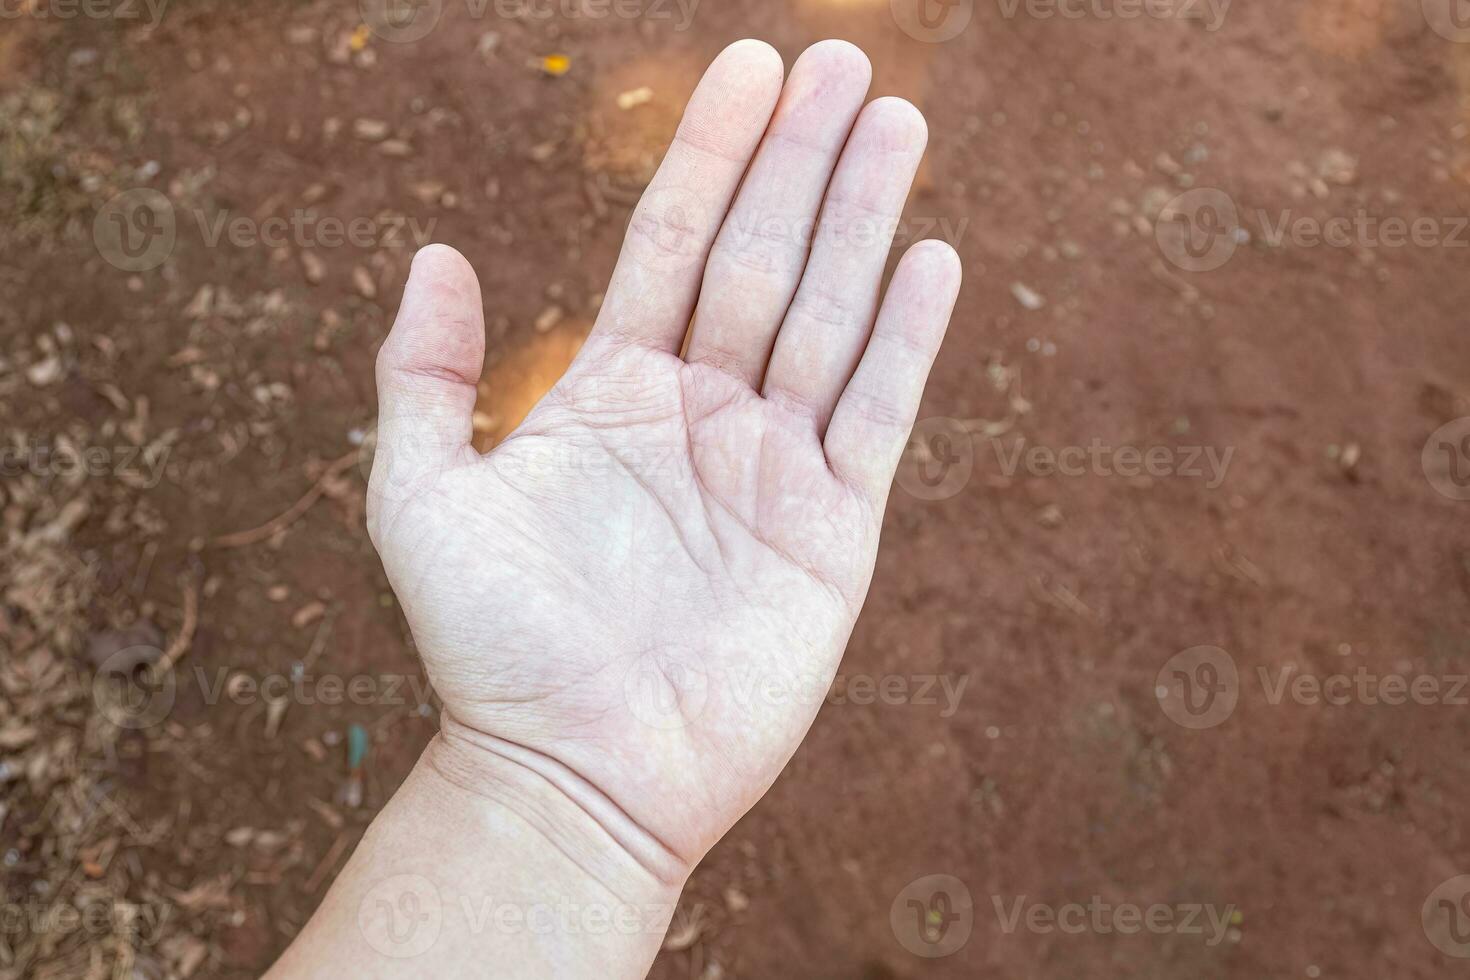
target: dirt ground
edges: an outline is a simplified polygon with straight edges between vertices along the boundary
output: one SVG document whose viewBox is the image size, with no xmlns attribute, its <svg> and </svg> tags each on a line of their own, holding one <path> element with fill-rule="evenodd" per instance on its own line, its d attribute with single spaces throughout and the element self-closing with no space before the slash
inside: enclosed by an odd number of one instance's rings
<svg viewBox="0 0 1470 980">
<path fill-rule="evenodd" d="M 946 237 L 964 257 L 967 282 L 888 516 L 872 593 L 833 691 L 788 771 L 691 878 L 654 978 L 1169 977 L 1440 977 L 1463 973 L 1470 845 L 1470 708 L 1457 688 L 1470 668 L 1470 504 L 1457 498 L 1467 430 L 1430 435 L 1470 411 L 1470 39 L 1439 0 L 1302 0 L 1193 6 L 1128 17 L 1126 0 L 1068 7 L 984 0 L 935 10 L 970 22 L 942 43 L 900 0 L 714 0 L 623 4 L 541 3 L 545 17 L 452 0 L 423 38 L 384 37 L 352 2 L 100 4 L 107 16 L 65 16 L 65 0 L 22 0 L 0 18 L 0 410 L 5 441 L 0 622 L 0 977 L 255 977 L 294 936 L 437 724 L 406 630 L 362 526 L 364 477 L 375 409 L 372 369 L 418 239 L 451 242 L 473 261 L 484 283 L 491 354 L 475 429 L 486 447 L 508 431 L 571 357 L 594 314 L 628 217 L 704 64 L 729 40 L 759 35 L 787 56 L 828 35 L 859 42 L 876 63 L 874 93 L 911 97 L 930 119 L 930 152 L 898 238 Z M 1336 704 L 1280 680 L 1365 676 L 1434 682 L 1438 695 L 1399 702 L 1356 686 Z M 119 706 L 137 650 L 177 678 L 168 698 Z M 263 694 L 267 678 L 369 678 L 368 697 Z M 1123 906 L 1162 906 L 1173 925 L 1129 929 Z M 1357 216 L 1345 239 L 1318 241 L 1310 224 Z M 360 223 L 348 242 L 331 242 L 330 219 Z M 1431 224 L 1394 244 L 1390 219 Z M 354 778 L 347 754 L 364 735 L 368 748 Z M 96 913 L 63 924 L 59 907 Z"/>
</svg>

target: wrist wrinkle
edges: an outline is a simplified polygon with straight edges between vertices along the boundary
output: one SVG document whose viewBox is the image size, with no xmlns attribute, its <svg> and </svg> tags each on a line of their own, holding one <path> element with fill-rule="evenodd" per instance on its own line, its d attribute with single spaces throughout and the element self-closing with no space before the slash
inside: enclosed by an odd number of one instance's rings
<svg viewBox="0 0 1470 980">
<path fill-rule="evenodd" d="M 425 754 L 430 765 L 441 776 L 463 790 L 505 805 L 593 878 L 605 877 L 588 864 L 598 863 L 596 849 L 569 847 L 555 825 L 566 820 L 566 814 L 554 812 L 537 790 L 551 790 L 555 799 L 569 804 L 575 820 L 590 822 L 619 858 L 626 858 L 663 887 L 681 889 L 695 862 L 683 857 L 626 813 L 617 803 L 567 765 L 541 752 L 462 725 L 447 710 L 442 713 L 441 730 Z"/>
</svg>

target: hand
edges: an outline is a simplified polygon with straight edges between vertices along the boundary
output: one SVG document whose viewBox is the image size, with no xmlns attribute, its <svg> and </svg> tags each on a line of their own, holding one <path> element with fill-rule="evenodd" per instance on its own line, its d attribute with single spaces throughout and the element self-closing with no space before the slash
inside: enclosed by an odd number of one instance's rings
<svg viewBox="0 0 1470 980">
<path fill-rule="evenodd" d="M 871 71 L 860 50 L 833 40 L 807 50 L 783 87 L 781 59 L 769 45 L 744 40 L 720 54 L 693 94 L 673 145 L 637 208 L 595 328 L 570 369 L 520 427 L 486 456 L 472 450 L 470 417 L 483 358 L 483 307 L 474 271 L 456 251 L 435 245 L 417 255 L 398 318 L 377 362 L 381 411 L 367 522 L 445 711 L 435 764 L 461 786 L 517 807 L 525 786 L 550 784 L 594 820 L 593 838 L 564 845 L 579 853 L 620 846 L 662 881 L 678 881 L 769 786 L 806 732 L 832 679 L 869 585 L 887 493 L 960 284 L 959 259 L 946 244 L 922 242 L 903 256 L 880 307 L 880 287 L 894 230 L 926 142 L 925 120 L 910 103 L 888 97 L 863 106 Z M 520 808 L 550 836 L 569 831 L 528 801 Z"/>
</svg>

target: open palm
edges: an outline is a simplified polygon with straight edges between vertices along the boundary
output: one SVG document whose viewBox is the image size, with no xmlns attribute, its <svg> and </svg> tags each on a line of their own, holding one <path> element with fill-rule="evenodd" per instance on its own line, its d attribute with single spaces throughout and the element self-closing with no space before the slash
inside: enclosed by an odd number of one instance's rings
<svg viewBox="0 0 1470 980">
<path fill-rule="evenodd" d="M 483 310 L 475 275 L 458 253 L 436 245 L 418 255 L 397 322 L 379 357 L 380 421 L 369 499 L 369 527 L 445 709 L 444 731 L 458 779 L 484 779 L 484 791 L 514 795 L 512 770 L 554 783 L 644 863 L 655 868 L 690 866 L 768 787 L 808 729 L 833 675 L 868 588 L 887 493 L 960 283 L 958 259 L 943 243 L 920 243 L 901 260 L 880 308 L 880 287 L 894 229 L 927 138 L 922 117 L 908 102 L 882 98 L 863 108 L 870 72 L 863 54 L 843 42 L 826 42 L 806 51 L 783 86 L 781 61 L 770 47 L 748 40 L 725 49 L 694 92 L 674 143 L 637 209 L 596 326 L 569 371 L 512 435 L 484 457 L 470 448 L 470 416 L 483 357 Z"/>
</svg>

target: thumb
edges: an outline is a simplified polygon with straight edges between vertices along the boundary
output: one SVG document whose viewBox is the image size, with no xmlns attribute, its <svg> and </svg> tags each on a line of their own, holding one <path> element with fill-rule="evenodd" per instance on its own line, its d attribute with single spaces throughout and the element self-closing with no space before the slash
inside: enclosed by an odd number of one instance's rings
<svg viewBox="0 0 1470 980">
<path fill-rule="evenodd" d="M 445 245 L 429 245 L 416 254 L 396 320 L 378 355 L 376 366 L 379 413 L 369 493 L 369 530 L 375 530 L 385 504 L 400 504 L 432 486 L 442 472 L 465 456 L 472 434 L 472 414 L 484 356 L 484 320 L 479 282 L 469 262 L 457 251 Z"/>
</svg>

